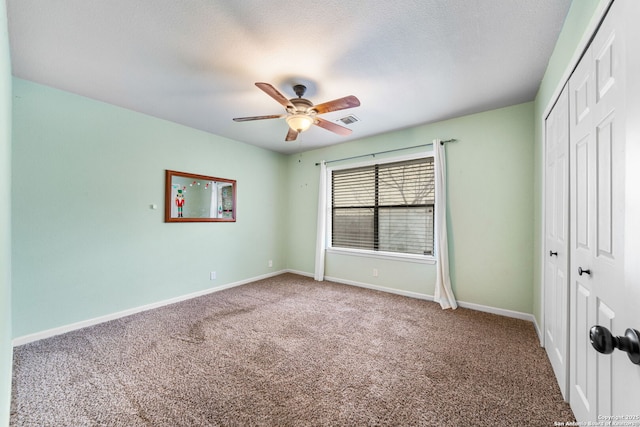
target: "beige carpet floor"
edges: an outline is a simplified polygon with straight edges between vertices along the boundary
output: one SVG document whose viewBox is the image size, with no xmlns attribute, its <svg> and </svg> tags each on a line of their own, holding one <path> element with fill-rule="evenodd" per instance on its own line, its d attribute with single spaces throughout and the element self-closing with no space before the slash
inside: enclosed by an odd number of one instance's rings
<svg viewBox="0 0 640 427">
<path fill-rule="evenodd" d="M 529 322 L 463 309 L 444 311 L 431 302 L 329 282 L 317 282 L 298 275 L 286 274 L 17 347 L 14 354 L 14 366 L 11 426 L 546 426 L 574 420 L 571 410 L 562 398 L 544 351 L 540 346 L 533 327 Z"/>
</svg>

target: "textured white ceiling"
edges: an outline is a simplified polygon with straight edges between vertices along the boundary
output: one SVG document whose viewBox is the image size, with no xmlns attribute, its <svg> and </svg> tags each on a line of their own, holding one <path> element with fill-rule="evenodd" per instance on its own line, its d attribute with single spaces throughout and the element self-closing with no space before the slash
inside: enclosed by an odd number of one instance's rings
<svg viewBox="0 0 640 427">
<path fill-rule="evenodd" d="M 284 153 L 297 152 L 408 127 L 533 100 L 572 0 L 325 0 L 321 1 L 207 0 L 7 0 L 13 75 L 226 137 Z M 281 119 L 234 123 L 233 117 L 284 113 L 280 105 L 253 85 L 260 81 L 271 83 L 289 97 L 294 97 L 291 85 L 300 81 L 309 87 L 305 97 L 316 103 L 356 94 L 362 106 L 321 116 L 331 122 L 352 113 L 361 121 L 348 126 L 354 131 L 350 137 L 339 136 L 315 126 L 300 135 L 294 143 L 284 141 L 288 125 Z"/>
</svg>

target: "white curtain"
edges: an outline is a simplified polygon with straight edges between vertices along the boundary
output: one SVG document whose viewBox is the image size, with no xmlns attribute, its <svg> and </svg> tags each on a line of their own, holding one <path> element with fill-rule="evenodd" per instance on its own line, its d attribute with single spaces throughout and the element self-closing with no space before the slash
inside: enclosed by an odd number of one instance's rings
<svg viewBox="0 0 640 427">
<path fill-rule="evenodd" d="M 211 181 L 208 188 L 211 192 L 210 213 L 209 218 L 219 218 L 218 212 L 219 214 L 218 195 L 219 191 L 218 186 L 216 182 Z"/>
<path fill-rule="evenodd" d="M 324 277 L 325 263 L 326 237 L 326 222 L 327 200 L 327 170 L 325 161 L 322 161 L 320 165 L 320 173 L 318 197 L 317 230 L 316 250 L 314 279 L 318 281 L 323 281 Z"/>
<path fill-rule="evenodd" d="M 449 271 L 448 244 L 446 214 L 446 168 L 445 149 L 440 140 L 433 140 L 433 146 L 435 157 L 435 222 L 435 236 L 437 244 L 436 249 L 436 281 L 434 295 L 434 301 L 439 302 L 442 308 L 446 309 L 450 308 L 455 309 L 457 305 L 451 286 Z"/>
</svg>

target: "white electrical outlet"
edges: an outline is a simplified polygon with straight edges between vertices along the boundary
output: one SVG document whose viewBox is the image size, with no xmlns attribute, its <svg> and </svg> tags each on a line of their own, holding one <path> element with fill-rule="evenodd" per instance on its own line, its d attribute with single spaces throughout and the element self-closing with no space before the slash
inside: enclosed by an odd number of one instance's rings
<svg viewBox="0 0 640 427">
<path fill-rule="evenodd" d="M 268 262 L 268 267 L 273 267 L 273 262 L 274 261 L 270 260 Z"/>
<path fill-rule="evenodd" d="M 378 270 L 379 269 L 375 268 L 373 270 L 373 277 L 378 277 Z"/>
<path fill-rule="evenodd" d="M 210 280 L 216 280 L 216 273 L 217 272 L 214 271 L 210 272 Z"/>
</svg>

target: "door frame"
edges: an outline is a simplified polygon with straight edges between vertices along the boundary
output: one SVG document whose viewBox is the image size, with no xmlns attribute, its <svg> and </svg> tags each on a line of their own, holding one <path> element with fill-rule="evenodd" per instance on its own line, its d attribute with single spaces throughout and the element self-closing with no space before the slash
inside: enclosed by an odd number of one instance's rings
<svg viewBox="0 0 640 427">
<path fill-rule="evenodd" d="M 545 192 L 547 181 L 545 163 L 546 165 L 547 145 L 546 122 L 562 91 L 590 44 L 614 0 L 600 0 L 585 31 L 555 87 L 544 109 L 540 120 L 536 125 L 539 133 L 542 137 L 541 155 L 539 161 L 541 174 L 540 191 L 540 208 L 538 212 L 541 219 L 538 237 L 539 280 L 537 284 L 540 290 L 539 309 L 541 324 L 534 325 L 539 338 L 541 348 L 545 346 L 545 278 L 545 251 L 546 245 L 545 238 L 546 222 L 545 218 L 546 206 L 545 201 L 546 197 Z M 569 402 L 569 391 L 568 389 L 564 399 Z"/>
</svg>

